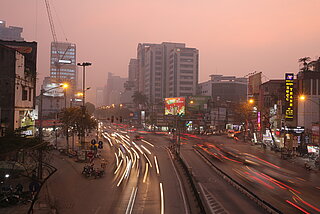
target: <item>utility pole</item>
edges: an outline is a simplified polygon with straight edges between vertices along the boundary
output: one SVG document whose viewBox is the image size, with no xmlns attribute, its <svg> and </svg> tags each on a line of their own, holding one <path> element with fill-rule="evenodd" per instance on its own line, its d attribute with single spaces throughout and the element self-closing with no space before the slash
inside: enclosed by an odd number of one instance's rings
<svg viewBox="0 0 320 214">
<path fill-rule="evenodd" d="M 83 85 L 82 92 L 83 90 L 82 94 L 83 92 L 82 99 L 82 118 L 83 122 L 81 123 L 83 123 L 82 134 L 83 139 L 82 140 L 84 144 L 85 142 L 85 114 L 86 110 L 85 105 L 85 90 L 86 92 L 85 85 L 85 70 L 86 66 L 90 66 L 93 64 L 89 62 L 84 62 L 82 63 L 77 63 L 78 66 L 82 66 L 83 70 L 83 79 L 82 77 L 83 83 Z"/>
</svg>

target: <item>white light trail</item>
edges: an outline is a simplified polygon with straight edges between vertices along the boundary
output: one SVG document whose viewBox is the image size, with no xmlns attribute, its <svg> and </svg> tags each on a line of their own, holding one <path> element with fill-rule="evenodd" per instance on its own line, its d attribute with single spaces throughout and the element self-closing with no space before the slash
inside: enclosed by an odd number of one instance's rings
<svg viewBox="0 0 320 214">
<path fill-rule="evenodd" d="M 141 146 L 147 153 L 151 155 L 150 149 L 149 151 L 146 147 L 145 147 L 142 145 Z"/>
<path fill-rule="evenodd" d="M 155 166 L 156 164 L 156 170 L 157 174 L 161 174 L 160 173 L 158 165 L 157 158 L 158 157 L 154 156 Z"/>
<path fill-rule="evenodd" d="M 147 141 L 143 139 L 141 141 L 153 147 L 154 147 L 154 145 Z"/>
<path fill-rule="evenodd" d="M 114 173 L 115 174 L 118 172 L 123 162 L 123 160 L 121 160 L 120 163 Z"/>
<path fill-rule="evenodd" d="M 141 154 L 145 154 L 143 152 L 139 147 L 139 146 L 132 141 L 132 142 L 137 149 L 138 149 Z"/>
<path fill-rule="evenodd" d="M 152 164 L 150 160 L 147 156 L 148 155 L 143 154 L 144 156 L 147 160 L 150 165 L 151 168 L 152 166 Z"/>
<path fill-rule="evenodd" d="M 117 187 L 119 187 L 123 179 L 126 174 L 128 167 L 127 166 L 125 167 L 126 169 L 124 172 L 117 185 Z M 127 162 L 128 161 L 128 157 L 126 157 Z"/>
<path fill-rule="evenodd" d="M 136 187 L 133 187 L 130 197 L 129 201 L 125 214 L 131 214 L 133 209 L 137 193 L 138 187 L 134 188 Z"/>
<path fill-rule="evenodd" d="M 161 200 L 161 212 L 159 213 L 164 214 L 164 200 L 163 187 L 162 183 L 158 184 L 160 185 L 160 194 L 161 198 L 160 196 Z"/>
<path fill-rule="evenodd" d="M 146 163 L 146 167 L 144 176 L 143 181 L 143 183 L 145 183 L 147 178 L 148 170 L 148 163 Z"/>
<path fill-rule="evenodd" d="M 114 153 L 116 158 L 116 164 L 118 167 L 119 161 L 119 159 L 116 153 Z"/>
</svg>

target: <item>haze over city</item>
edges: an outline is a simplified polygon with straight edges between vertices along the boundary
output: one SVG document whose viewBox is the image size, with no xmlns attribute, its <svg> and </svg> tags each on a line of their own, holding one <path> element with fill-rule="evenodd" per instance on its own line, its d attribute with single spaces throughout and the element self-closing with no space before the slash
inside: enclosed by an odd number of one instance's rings
<svg viewBox="0 0 320 214">
<path fill-rule="evenodd" d="M 56 0 L 51 2 L 52 11 L 55 22 L 58 40 L 63 41 L 67 38 L 69 42 L 77 44 L 77 62 L 88 61 L 92 62 L 87 77 L 87 85 L 93 87 L 105 85 L 108 71 L 126 78 L 129 59 L 136 57 L 136 51 L 138 43 L 148 42 L 152 43 L 171 42 L 182 42 L 199 49 L 199 82 L 204 81 L 212 74 L 216 74 L 244 76 L 253 71 L 261 71 L 268 78 L 283 78 L 283 72 L 298 72 L 298 59 L 304 56 L 317 57 L 320 43 L 320 30 L 318 26 L 320 2 L 316 0 L 305 1 L 295 0 L 280 1 L 276 0 L 253 1 L 249 0 L 240 1 L 232 0 L 221 1 L 207 0 L 196 1 L 186 0 L 141 0 L 137 1 L 123 0 L 111 0 L 107 1 L 99 0 L 89 1 L 67 0 Z M 23 27 L 22 35 L 26 41 L 38 41 L 38 89 L 44 76 L 49 76 L 49 65 L 50 43 L 52 39 L 44 1 L 36 0 L 29 1 L 9 0 L 3 0 L 0 9 L 0 18 L 6 20 L 8 25 Z M 88 101 L 95 102 L 94 89 L 88 92 Z"/>
</svg>

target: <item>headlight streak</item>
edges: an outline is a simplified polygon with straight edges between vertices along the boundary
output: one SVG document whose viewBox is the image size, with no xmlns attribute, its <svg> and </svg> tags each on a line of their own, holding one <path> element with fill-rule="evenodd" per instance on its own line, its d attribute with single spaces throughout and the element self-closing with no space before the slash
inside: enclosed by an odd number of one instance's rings
<svg viewBox="0 0 320 214">
<path fill-rule="evenodd" d="M 148 170 L 148 163 L 146 163 L 145 174 L 144 173 L 143 183 L 145 183 L 147 178 Z"/>
<path fill-rule="evenodd" d="M 141 150 L 137 144 L 132 141 L 132 142 L 137 149 L 138 149 L 141 154 L 144 154 L 142 150 Z"/>
<path fill-rule="evenodd" d="M 116 164 L 118 167 L 119 161 L 119 159 L 116 153 L 114 153 L 116 158 Z"/>
<path fill-rule="evenodd" d="M 132 160 L 129 160 L 129 162 L 127 166 L 125 178 L 129 178 L 128 177 L 130 174 L 131 170 L 132 166 L 131 168 L 132 164 Z"/>
<path fill-rule="evenodd" d="M 154 147 L 154 145 L 147 141 L 143 139 L 141 139 L 141 141 L 153 147 Z"/>
<path fill-rule="evenodd" d="M 133 187 L 130 197 L 129 201 L 125 214 L 131 214 L 133 209 L 135 200 L 137 193 L 138 187 L 134 188 L 136 187 Z"/>
<path fill-rule="evenodd" d="M 120 179 L 117 185 L 117 187 L 119 187 L 123 179 L 126 174 L 126 172 L 128 168 L 127 166 L 129 165 L 127 164 L 125 168 L 127 169 L 123 172 L 123 174 Z M 128 159 L 128 158 L 126 155 L 126 159 L 128 163 Z"/>
<path fill-rule="evenodd" d="M 145 153 L 144 155 L 143 153 L 144 156 L 147 160 L 150 166 L 151 167 L 152 167 L 152 163 L 151 162 Z"/>
<path fill-rule="evenodd" d="M 159 168 L 157 160 L 157 158 L 158 157 L 154 156 L 154 159 L 156 167 L 156 171 L 159 176 L 160 173 Z"/>
<path fill-rule="evenodd" d="M 114 173 L 115 174 L 118 172 L 123 162 L 123 160 L 121 160 L 117 168 Z"/>
<path fill-rule="evenodd" d="M 161 182 L 160 181 L 159 187 L 160 185 L 160 192 L 161 204 L 161 208 L 160 213 L 163 214 L 164 214 L 164 199 L 163 186 Z"/>
<path fill-rule="evenodd" d="M 149 151 L 146 147 L 145 147 L 142 145 L 141 146 L 147 153 L 151 155 L 150 149 Z"/>
</svg>

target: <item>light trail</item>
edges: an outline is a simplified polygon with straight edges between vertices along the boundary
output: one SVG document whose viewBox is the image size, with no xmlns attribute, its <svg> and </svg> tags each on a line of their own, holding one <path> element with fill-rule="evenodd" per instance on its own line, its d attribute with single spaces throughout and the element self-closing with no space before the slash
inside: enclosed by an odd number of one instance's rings
<svg viewBox="0 0 320 214">
<path fill-rule="evenodd" d="M 129 201 L 125 214 L 131 214 L 133 209 L 137 193 L 138 187 L 134 188 L 136 187 L 133 187 L 130 197 Z"/>
<path fill-rule="evenodd" d="M 138 150 L 141 154 L 144 154 L 142 150 L 141 150 L 137 144 L 132 141 L 132 142 L 134 145 Z"/>
<path fill-rule="evenodd" d="M 146 167 L 144 176 L 143 181 L 143 183 L 145 183 L 147 178 L 148 170 L 148 163 L 146 163 Z"/>
<path fill-rule="evenodd" d="M 163 186 L 161 182 L 160 182 L 159 186 L 160 184 L 160 192 L 161 204 L 161 208 L 160 213 L 163 214 L 164 214 L 164 199 Z"/>
<path fill-rule="evenodd" d="M 155 156 L 154 155 L 154 159 L 156 167 L 157 174 L 160 174 L 159 167 L 158 166 L 157 157 Z"/>
<path fill-rule="evenodd" d="M 123 162 L 123 160 L 121 160 L 120 163 L 114 173 L 115 175 L 117 173 L 121 166 Z"/>
<path fill-rule="evenodd" d="M 144 156 L 147 160 L 150 165 L 151 168 L 152 166 L 152 164 L 150 160 L 147 156 L 148 155 L 143 154 Z"/>
<path fill-rule="evenodd" d="M 114 153 L 116 158 L 116 164 L 118 167 L 119 161 L 119 159 L 116 153 Z"/>
<path fill-rule="evenodd" d="M 149 151 L 146 147 L 145 147 L 142 145 L 141 146 L 147 153 L 151 155 L 150 149 Z"/>
<path fill-rule="evenodd" d="M 123 179 L 126 174 L 128 167 L 127 166 L 125 167 L 126 169 L 124 172 L 117 185 L 117 187 L 119 187 Z M 126 157 L 127 162 L 128 161 L 128 157 Z"/>
<path fill-rule="evenodd" d="M 141 141 L 153 147 L 154 147 L 154 145 L 147 141 L 143 139 L 141 139 Z"/>
<path fill-rule="evenodd" d="M 310 213 L 306 211 L 297 205 L 292 202 L 288 200 L 286 200 L 286 202 L 293 206 L 301 211 L 306 214 L 310 214 Z"/>
</svg>

